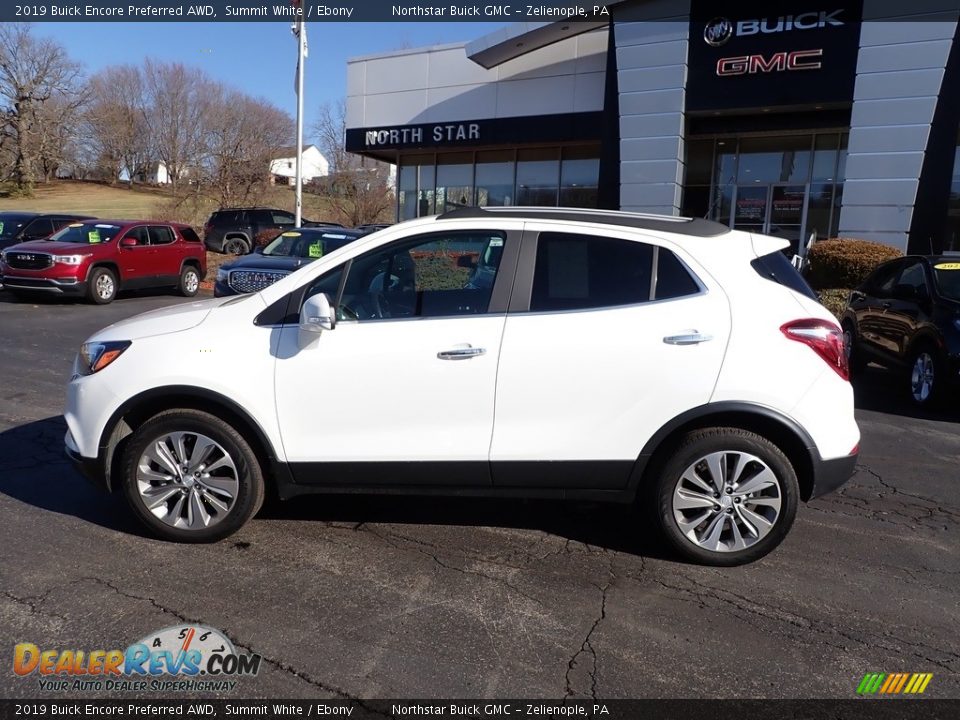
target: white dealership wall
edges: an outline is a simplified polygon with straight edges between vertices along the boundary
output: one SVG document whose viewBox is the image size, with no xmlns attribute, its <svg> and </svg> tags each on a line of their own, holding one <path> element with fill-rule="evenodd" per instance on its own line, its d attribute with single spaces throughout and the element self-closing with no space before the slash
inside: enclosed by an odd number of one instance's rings
<svg viewBox="0 0 960 720">
<path fill-rule="evenodd" d="M 466 43 L 446 45 L 360 57 L 349 60 L 347 67 L 347 128 L 378 127 L 423 123 L 533 116 L 603 110 L 607 30 L 604 28 L 555 43 L 488 70 L 470 60 L 465 51 Z"/>
</svg>

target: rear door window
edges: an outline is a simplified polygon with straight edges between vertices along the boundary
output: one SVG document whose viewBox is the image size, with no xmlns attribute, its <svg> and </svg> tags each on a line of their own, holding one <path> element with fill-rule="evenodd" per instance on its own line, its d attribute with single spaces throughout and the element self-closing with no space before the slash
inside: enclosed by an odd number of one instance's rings
<svg viewBox="0 0 960 720">
<path fill-rule="evenodd" d="M 155 246 L 162 245 L 168 245 L 173 243 L 175 238 L 173 231 L 169 226 L 151 226 L 149 229 L 150 244 Z"/>
<path fill-rule="evenodd" d="M 183 238 L 186 242 L 196 243 L 200 243 L 201 241 L 197 233 L 190 227 L 184 227 L 180 229 L 180 233 Z"/>
<path fill-rule="evenodd" d="M 538 240 L 530 310 L 535 312 L 591 309 L 649 302 L 652 294 L 652 278 L 653 246 L 637 241 L 563 233 L 541 233 Z"/>
</svg>

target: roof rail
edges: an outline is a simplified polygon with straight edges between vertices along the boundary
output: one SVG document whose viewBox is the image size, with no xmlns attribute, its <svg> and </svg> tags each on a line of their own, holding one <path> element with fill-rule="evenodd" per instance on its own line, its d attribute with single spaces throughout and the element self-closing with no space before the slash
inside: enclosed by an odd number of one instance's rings
<svg viewBox="0 0 960 720">
<path fill-rule="evenodd" d="M 495 218 L 504 216 L 534 220 L 553 220 L 597 223 L 680 234 L 698 237 L 715 237 L 731 232 L 729 227 L 713 221 L 679 216 L 659 215 L 587 208 L 529 207 L 522 206 L 466 207 L 446 212 L 438 216 L 437 220 Z"/>
</svg>

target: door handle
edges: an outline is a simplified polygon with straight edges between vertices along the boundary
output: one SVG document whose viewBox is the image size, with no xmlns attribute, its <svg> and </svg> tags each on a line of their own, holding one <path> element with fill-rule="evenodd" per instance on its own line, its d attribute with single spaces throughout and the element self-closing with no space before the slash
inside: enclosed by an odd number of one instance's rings
<svg viewBox="0 0 960 720">
<path fill-rule="evenodd" d="M 676 335 L 663 337 L 663 342 L 672 345 L 693 345 L 712 340 L 713 336 L 699 332 L 695 330 L 691 330 L 684 333 Z"/>
<path fill-rule="evenodd" d="M 467 359 L 484 355 L 486 352 L 486 348 L 477 348 L 469 347 L 456 348 L 438 352 L 437 357 L 443 360 L 458 360 Z"/>
</svg>

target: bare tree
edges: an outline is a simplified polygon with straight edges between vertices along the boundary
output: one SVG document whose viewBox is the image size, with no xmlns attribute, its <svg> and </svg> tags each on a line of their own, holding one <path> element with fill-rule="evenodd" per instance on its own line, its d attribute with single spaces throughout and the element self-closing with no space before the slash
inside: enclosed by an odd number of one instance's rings
<svg viewBox="0 0 960 720">
<path fill-rule="evenodd" d="M 210 97 L 215 94 L 216 87 L 201 69 L 187 67 L 179 63 L 163 63 L 147 59 L 143 69 L 143 83 L 144 97 L 143 114 L 155 159 L 164 163 L 174 194 L 183 179 L 191 173 L 198 173 L 206 151 L 205 144 L 206 136 L 205 125 L 211 105 Z"/>
<path fill-rule="evenodd" d="M 252 98 L 234 90 L 220 88 L 211 96 L 211 108 L 207 121 L 208 174 L 211 186 L 221 206 L 256 203 L 269 185 L 271 160 L 277 157 L 278 151 L 291 143 L 294 133 L 293 121 L 287 114 L 267 102 Z"/>
<path fill-rule="evenodd" d="M 345 148 L 346 122 L 346 102 L 342 99 L 334 103 L 325 103 L 321 108 L 319 117 L 313 128 L 321 151 L 328 160 L 330 168 L 330 176 L 316 185 L 321 194 L 328 195 L 331 204 L 345 222 L 354 225 L 382 221 L 395 201 L 388 175 L 388 164 L 366 161 L 362 156 L 347 152 Z"/>
<path fill-rule="evenodd" d="M 142 74 L 138 67 L 127 65 L 106 68 L 92 77 L 88 84 L 89 102 L 84 116 L 87 151 L 93 164 L 100 168 L 103 175 L 113 184 L 124 171 L 133 180 L 138 176 L 146 173 L 152 156 L 150 134 L 146 116 Z"/>
<path fill-rule="evenodd" d="M 49 123 L 62 123 L 76 108 L 80 98 L 80 70 L 78 65 L 69 59 L 63 47 L 51 40 L 34 38 L 30 24 L 7 23 L 0 25 L 0 132 L 3 136 L 5 150 L 11 153 L 12 165 L 10 174 L 20 190 L 28 189 L 41 171 L 41 157 L 45 152 L 47 168 L 54 166 L 52 148 L 56 141 L 50 138 L 62 133 L 62 127 L 52 132 Z"/>
</svg>

